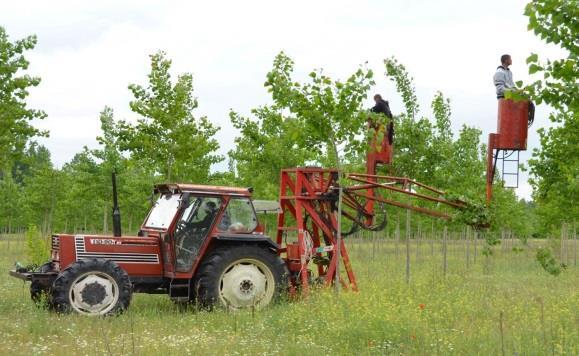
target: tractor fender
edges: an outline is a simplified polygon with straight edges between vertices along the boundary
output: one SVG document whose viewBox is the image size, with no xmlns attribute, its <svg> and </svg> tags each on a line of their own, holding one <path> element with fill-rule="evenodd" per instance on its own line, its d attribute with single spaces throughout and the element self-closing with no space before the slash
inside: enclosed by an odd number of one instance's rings
<svg viewBox="0 0 579 356">
<path fill-rule="evenodd" d="M 279 248 L 277 244 L 268 237 L 264 235 L 244 234 L 226 233 L 222 233 L 218 235 L 214 239 L 216 243 L 255 243 L 263 246 L 273 250 L 277 253 Z"/>
</svg>

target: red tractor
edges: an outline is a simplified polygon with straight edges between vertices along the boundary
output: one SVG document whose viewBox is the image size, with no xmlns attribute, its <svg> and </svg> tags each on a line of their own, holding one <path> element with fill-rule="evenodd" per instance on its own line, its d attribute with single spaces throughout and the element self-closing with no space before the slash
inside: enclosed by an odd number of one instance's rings
<svg viewBox="0 0 579 356">
<path fill-rule="evenodd" d="M 20 268 L 9 272 L 12 276 L 31 282 L 31 298 L 36 301 L 45 298 L 50 308 L 59 312 L 76 312 L 89 315 L 104 315 L 116 313 L 128 308 L 133 292 L 154 293 L 167 293 L 173 301 L 184 302 L 194 301 L 205 307 L 217 305 L 234 309 L 266 306 L 279 297 L 287 287 L 288 270 L 284 261 L 279 257 L 277 245 L 263 233 L 263 228 L 258 222 L 251 198 L 251 189 L 183 184 L 162 184 L 154 186 L 158 198 L 141 227 L 138 236 L 121 236 L 118 214 L 113 217 L 115 236 L 57 234 L 52 236 L 52 260 L 33 272 Z"/>
</svg>

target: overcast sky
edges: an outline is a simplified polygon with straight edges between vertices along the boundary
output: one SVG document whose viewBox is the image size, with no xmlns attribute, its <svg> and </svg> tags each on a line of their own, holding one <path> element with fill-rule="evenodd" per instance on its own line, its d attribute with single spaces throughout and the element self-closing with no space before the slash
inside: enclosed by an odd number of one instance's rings
<svg viewBox="0 0 579 356">
<path fill-rule="evenodd" d="M 384 78 L 383 58 L 394 56 L 405 65 L 414 78 L 423 115 L 430 115 L 430 101 L 438 89 L 451 99 L 453 128 L 457 130 L 464 124 L 481 128 L 485 143 L 489 132 L 496 132 L 496 101 L 492 77 L 502 54 L 511 53 L 515 80 L 528 80 L 525 59 L 532 51 L 551 58 L 562 56 L 557 48 L 547 46 L 526 29 L 528 19 L 522 14 L 526 1 L 508 0 L 306 1 L 116 1 L 2 1 L 0 5 L 0 23 L 13 41 L 33 33 L 38 36 L 38 46 L 26 56 L 31 61 L 30 72 L 43 78 L 41 85 L 31 91 L 30 106 L 45 111 L 49 117 L 36 125 L 50 131 L 50 138 L 40 141 L 51 150 L 53 160 L 59 168 L 85 146 L 97 147 L 95 138 L 100 132 L 99 113 L 105 105 L 113 107 L 117 119 L 136 119 L 127 106 L 132 97 L 126 86 L 131 83 L 146 84 L 150 53 L 163 49 L 173 61 L 173 73 L 191 72 L 194 77 L 195 95 L 200 101 L 196 116 L 205 115 L 221 128 L 218 137 L 223 155 L 233 147 L 233 138 L 236 134 L 227 117 L 230 109 L 246 114 L 254 107 L 268 103 L 270 99 L 262 84 L 275 56 L 281 49 L 296 61 L 296 78 L 303 78 L 313 68 L 323 68 L 328 75 L 344 79 L 366 61 L 375 72 L 377 86 L 371 93 L 380 93 L 389 101 L 395 114 L 403 110 L 402 102 L 395 92 L 393 84 Z M 532 148 L 538 146 L 537 129 L 547 125 L 548 108 L 539 105 L 534 126 L 529 131 L 529 150 L 520 154 L 523 163 L 530 157 Z M 523 174 L 518 195 L 529 199 L 531 190 Z M 366 105 L 373 105 L 370 95 Z"/>
</svg>

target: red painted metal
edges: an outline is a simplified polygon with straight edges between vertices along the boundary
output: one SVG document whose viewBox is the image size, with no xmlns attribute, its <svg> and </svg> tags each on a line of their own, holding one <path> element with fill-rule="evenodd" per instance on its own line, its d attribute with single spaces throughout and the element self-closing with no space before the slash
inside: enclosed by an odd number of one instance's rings
<svg viewBox="0 0 579 356">
<path fill-rule="evenodd" d="M 375 125 L 369 118 L 368 125 L 368 129 L 374 129 L 374 133 L 370 141 L 370 145 L 367 153 L 366 172 L 371 175 L 376 175 L 378 165 L 390 165 L 393 160 L 394 145 L 393 138 L 393 133 L 394 125 L 391 121 L 386 128 L 384 125 Z M 365 210 L 372 212 L 374 208 L 374 200 L 370 199 L 366 203 Z M 374 189 L 367 189 L 367 196 L 374 196 Z M 369 217 L 367 223 L 371 225 L 372 221 Z"/>
<path fill-rule="evenodd" d="M 60 251 L 59 249 L 60 258 L 59 263 L 61 270 L 67 267 L 77 260 L 85 258 L 99 258 L 110 259 L 116 262 L 131 276 L 162 276 L 163 272 L 162 259 L 160 251 L 158 238 L 154 237 L 134 237 L 128 236 L 116 237 L 105 235 L 77 235 L 61 234 L 56 236 L 59 238 Z"/>
<path fill-rule="evenodd" d="M 371 174 L 376 174 L 376 171 L 378 164 L 391 164 L 393 160 L 393 152 L 394 148 L 393 141 L 391 143 L 389 139 L 392 134 L 390 133 L 393 128 L 393 124 L 389 124 L 387 128 L 383 127 L 375 127 L 369 122 L 369 128 L 375 128 L 374 134 L 373 134 L 367 154 L 366 171 Z"/>
<path fill-rule="evenodd" d="M 389 124 L 387 129 L 377 127 L 369 121 L 369 130 L 374 127 L 375 131 L 371 139 L 367 156 L 366 173 L 348 173 L 345 177 L 357 183 L 344 189 L 344 204 L 363 217 L 363 221 L 359 221 L 358 217 L 347 211 L 343 211 L 343 216 L 358 223 L 362 228 L 373 230 L 376 226 L 375 202 L 411 210 L 434 217 L 445 219 L 450 219 L 450 215 L 440 211 L 397 201 L 380 196 L 379 192 L 389 191 L 409 196 L 416 199 L 425 200 L 444 204 L 459 209 L 466 208 L 466 203 L 457 200 L 451 201 L 444 198 L 445 192 L 405 177 L 387 176 L 377 175 L 378 165 L 391 165 L 393 161 L 394 138 L 393 133 L 393 121 Z M 412 188 L 419 188 L 421 192 L 415 192 Z M 366 190 L 366 194 L 361 194 L 360 190 Z"/>
<path fill-rule="evenodd" d="M 370 200 L 402 208 L 411 210 L 434 217 L 445 219 L 450 219 L 450 215 L 442 211 L 431 209 L 397 201 L 393 197 L 389 199 L 379 195 L 377 191 L 388 191 L 394 194 L 402 194 L 419 200 L 423 200 L 446 205 L 454 208 L 461 209 L 466 207 L 466 203 L 460 200 L 449 200 L 444 198 L 445 192 L 405 177 L 397 177 L 355 173 L 347 173 L 346 178 L 352 181 L 363 184 L 352 185 L 345 188 L 345 195 L 344 204 L 357 211 L 364 201 Z M 361 224 L 362 227 L 368 229 L 374 222 L 374 211 L 366 209 L 362 213 L 366 219 L 366 224 Z M 364 190 L 372 190 L 373 194 L 371 195 L 360 193 Z M 421 188 L 421 193 L 414 191 L 413 188 Z"/>
<path fill-rule="evenodd" d="M 159 184 L 155 185 L 155 192 L 197 192 L 202 193 L 205 195 L 239 195 L 249 197 L 251 196 L 251 192 L 249 188 L 229 187 L 225 186 L 203 185 L 194 184 L 178 183 L 167 183 L 163 184 Z"/>
<path fill-rule="evenodd" d="M 498 156 L 500 150 L 508 150 L 517 151 L 526 150 L 529 122 L 529 108 L 531 103 L 527 100 L 498 99 L 497 129 L 498 133 L 490 133 L 487 151 L 486 191 L 487 205 L 490 204 L 492 197 L 492 189 Z"/>
<path fill-rule="evenodd" d="M 291 273 L 291 293 L 295 295 L 298 285 L 304 295 L 308 294 L 309 286 L 312 281 L 317 281 L 330 286 L 335 278 L 338 259 L 342 259 L 342 263 L 346 272 L 347 280 L 341 278 L 341 283 L 346 287 L 357 290 L 356 279 L 350 263 L 348 252 L 342 239 L 340 245 L 340 256 L 336 253 L 337 239 L 337 226 L 338 182 L 339 172 L 335 169 L 309 168 L 282 169 L 280 183 L 280 201 L 281 211 L 278 216 L 278 229 L 276 239 L 280 255 L 285 258 Z M 308 268 L 310 263 L 316 264 L 315 272 Z M 288 236 L 290 232 L 296 232 L 295 236 Z"/>
<path fill-rule="evenodd" d="M 499 99 L 498 106 L 497 125 L 498 137 L 495 148 L 510 150 L 526 150 L 527 144 L 529 101 L 525 100 L 516 101 L 509 99 Z"/>
</svg>

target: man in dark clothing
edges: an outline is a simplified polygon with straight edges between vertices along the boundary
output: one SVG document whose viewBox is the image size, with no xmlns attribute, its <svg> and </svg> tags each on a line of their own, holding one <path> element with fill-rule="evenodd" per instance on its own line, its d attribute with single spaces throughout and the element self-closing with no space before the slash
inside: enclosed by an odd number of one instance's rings
<svg viewBox="0 0 579 356">
<path fill-rule="evenodd" d="M 209 228 L 211 225 L 216 214 L 217 210 L 216 204 L 212 201 L 209 201 L 205 202 L 205 210 L 204 208 L 205 215 L 203 219 L 197 222 L 190 223 L 191 228 L 192 227 L 199 228 Z"/>
<path fill-rule="evenodd" d="M 377 113 L 382 113 L 389 118 L 392 119 L 393 116 L 390 110 L 388 101 L 383 100 L 380 94 L 376 94 L 374 97 L 375 105 L 371 110 L 372 112 Z"/>
<path fill-rule="evenodd" d="M 383 99 L 379 93 L 374 96 L 375 106 L 371 110 L 372 112 L 377 113 L 381 113 L 390 119 L 394 118 L 393 117 L 389 105 L 388 101 Z M 394 134 L 393 121 L 389 121 L 387 128 L 387 135 L 390 146 L 393 142 Z M 370 122 L 370 126 L 374 127 L 375 129 L 379 129 L 374 124 Z"/>
</svg>

